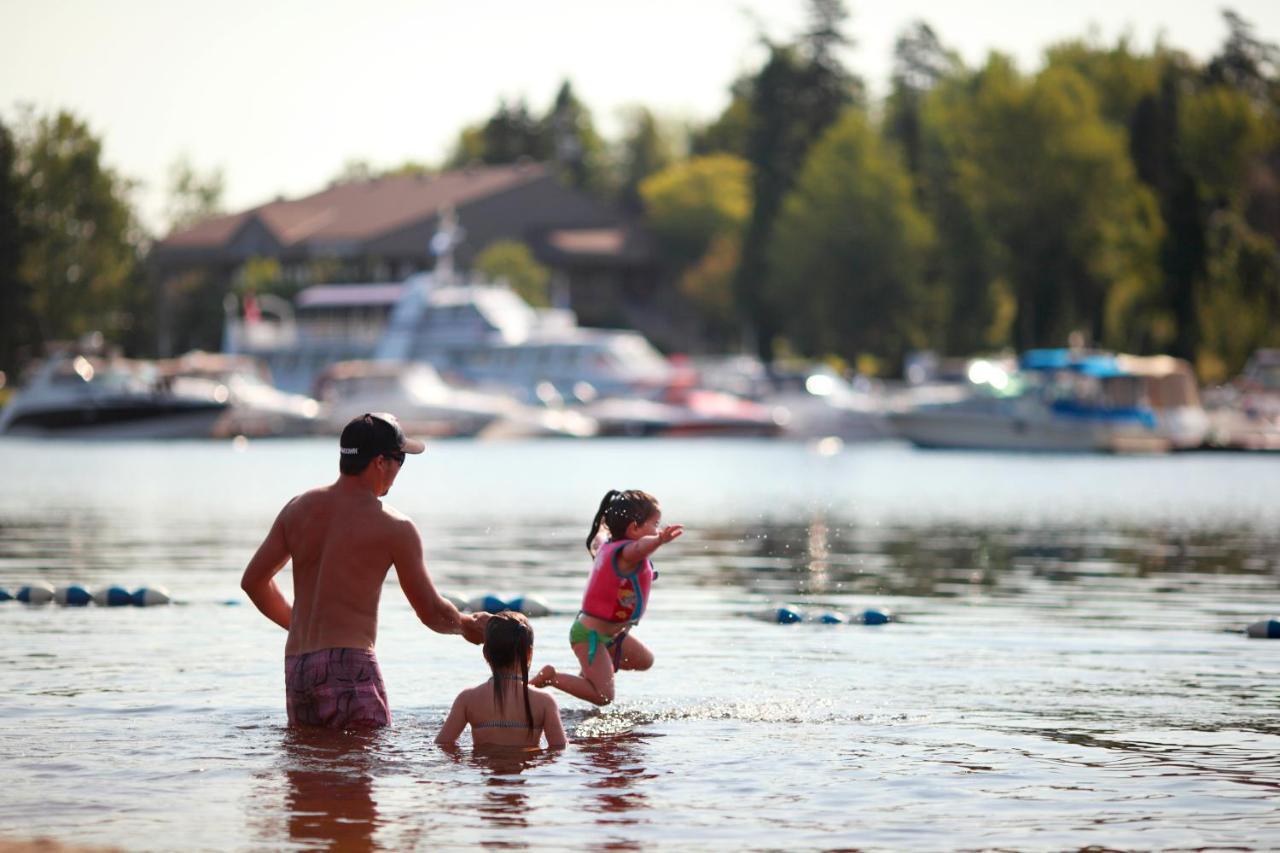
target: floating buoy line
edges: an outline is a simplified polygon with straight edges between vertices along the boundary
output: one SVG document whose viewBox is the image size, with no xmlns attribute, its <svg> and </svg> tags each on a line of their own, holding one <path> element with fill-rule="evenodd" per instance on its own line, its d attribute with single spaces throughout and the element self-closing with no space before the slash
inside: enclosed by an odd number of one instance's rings
<svg viewBox="0 0 1280 853">
<path fill-rule="evenodd" d="M 47 582 L 36 582 L 18 588 L 14 594 L 0 587 L 0 602 L 13 600 L 32 605 L 42 605 L 53 603 L 68 607 L 82 607 L 92 604 L 111 607 L 130 606 L 156 606 L 172 603 L 172 598 L 166 589 L 158 586 L 138 588 L 132 591 L 117 585 L 100 587 L 92 591 L 78 583 L 55 587 Z"/>
</svg>

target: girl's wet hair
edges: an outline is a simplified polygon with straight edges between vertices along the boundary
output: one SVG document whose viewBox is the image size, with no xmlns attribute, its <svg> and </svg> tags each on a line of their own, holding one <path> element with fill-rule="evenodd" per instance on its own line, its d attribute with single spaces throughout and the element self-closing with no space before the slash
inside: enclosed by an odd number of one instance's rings
<svg viewBox="0 0 1280 853">
<path fill-rule="evenodd" d="M 587 550 L 594 555 L 597 550 L 594 546 L 602 522 L 608 531 L 611 540 L 625 539 L 628 526 L 632 523 L 641 525 L 660 510 L 657 499 L 642 490 L 610 490 L 604 497 L 594 518 L 586 542 Z"/>
<path fill-rule="evenodd" d="M 521 676 L 527 722 L 530 729 L 535 729 L 528 689 L 529 670 L 529 653 L 533 646 L 533 630 L 525 615 L 516 612 L 504 611 L 493 615 L 486 624 L 483 648 L 483 654 L 493 673 L 494 704 L 501 711 L 503 707 L 504 680 L 502 676 L 516 664 Z"/>
</svg>

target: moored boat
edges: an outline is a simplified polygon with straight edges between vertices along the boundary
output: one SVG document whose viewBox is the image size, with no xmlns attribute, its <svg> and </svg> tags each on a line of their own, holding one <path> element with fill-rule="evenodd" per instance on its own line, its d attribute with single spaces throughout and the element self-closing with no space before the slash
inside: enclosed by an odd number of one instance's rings
<svg viewBox="0 0 1280 853">
<path fill-rule="evenodd" d="M 918 406 L 889 416 L 898 434 L 920 447 L 1073 452 L 1159 452 L 1200 447 L 1207 431 L 1207 419 L 1200 405 L 1193 376 L 1185 362 L 1165 356 L 1146 358 L 1064 350 L 1032 350 L 1022 355 L 1017 372 L 992 371 L 960 401 Z"/>
<path fill-rule="evenodd" d="M 203 395 L 190 395 L 174 391 L 165 385 L 154 363 L 143 361 L 69 350 L 51 356 L 38 366 L 26 386 L 15 395 L 0 413 L 0 435 L 104 439 L 205 438 L 212 436 L 214 426 L 227 410 L 230 403 Z"/>
</svg>

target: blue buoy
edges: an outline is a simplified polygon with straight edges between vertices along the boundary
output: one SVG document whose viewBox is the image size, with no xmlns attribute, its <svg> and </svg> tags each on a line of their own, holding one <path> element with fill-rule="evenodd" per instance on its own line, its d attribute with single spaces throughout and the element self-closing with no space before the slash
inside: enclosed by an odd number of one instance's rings
<svg viewBox="0 0 1280 853">
<path fill-rule="evenodd" d="M 1251 638 L 1280 639 L 1280 619 L 1271 618 L 1250 624 L 1246 630 L 1247 636 Z"/>
<path fill-rule="evenodd" d="M 92 602 L 93 598 L 89 591 L 82 586 L 74 584 L 58 587 L 55 591 L 54 599 L 59 605 L 79 607 L 85 606 Z"/>
<path fill-rule="evenodd" d="M 0 602 L 11 600 L 13 599 L 13 596 L 6 590 L 0 587 Z"/>
<path fill-rule="evenodd" d="M 114 607 L 121 606 L 128 606 L 133 604 L 132 594 L 125 588 L 115 585 L 97 589 L 93 594 L 93 599 L 98 605 Z"/>
<path fill-rule="evenodd" d="M 495 595 L 490 594 L 476 597 L 470 600 L 467 604 L 467 609 L 473 612 L 479 612 L 498 613 L 507 610 L 514 609 L 507 602 Z"/>
<path fill-rule="evenodd" d="M 846 624 L 847 618 L 844 614 L 833 611 L 823 613 L 818 617 L 817 621 L 823 624 Z"/>
<path fill-rule="evenodd" d="M 776 621 L 780 624 L 792 624 L 797 623 L 803 620 L 803 613 L 797 609 L 786 606 L 777 608 L 775 615 Z"/>
<path fill-rule="evenodd" d="M 882 625 L 888 623 L 891 618 L 888 614 L 882 611 L 874 609 L 865 609 L 862 615 L 862 621 L 864 625 Z"/>
<path fill-rule="evenodd" d="M 130 596 L 131 603 L 136 606 L 156 606 L 170 603 L 171 599 L 167 591 L 162 587 L 142 587 L 133 592 Z"/>
<path fill-rule="evenodd" d="M 28 604 L 43 605 L 53 600 L 55 591 L 52 586 L 44 582 L 37 582 L 30 585 L 24 586 L 19 589 L 16 595 L 17 600 Z"/>
</svg>

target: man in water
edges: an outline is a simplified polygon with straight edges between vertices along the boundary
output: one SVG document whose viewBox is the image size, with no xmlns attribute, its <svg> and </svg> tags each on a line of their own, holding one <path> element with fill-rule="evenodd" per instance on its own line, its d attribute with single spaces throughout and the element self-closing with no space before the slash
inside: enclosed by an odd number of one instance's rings
<svg viewBox="0 0 1280 853">
<path fill-rule="evenodd" d="M 389 725 L 392 716 L 374 651 L 380 594 L 387 571 L 394 564 L 402 590 L 423 624 L 437 633 L 460 634 L 471 643 L 481 644 L 488 614 L 463 615 L 436 591 L 425 565 L 420 534 L 409 518 L 380 500 L 391 488 L 408 455 L 423 452 L 423 442 L 406 437 L 394 415 L 365 414 L 348 422 L 340 438 L 340 475 L 335 483 L 299 494 L 286 504 L 246 568 L 240 585 L 260 611 L 289 632 L 285 649 L 286 698 L 289 723 L 339 728 Z M 292 559 L 294 598 L 292 606 L 273 578 Z"/>
</svg>

